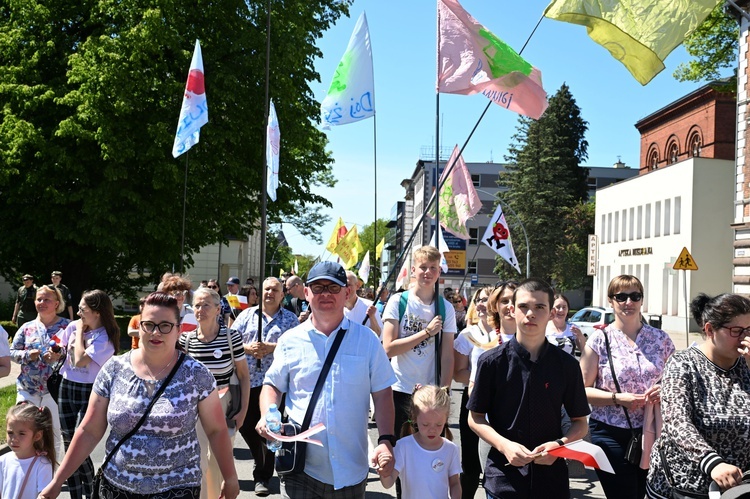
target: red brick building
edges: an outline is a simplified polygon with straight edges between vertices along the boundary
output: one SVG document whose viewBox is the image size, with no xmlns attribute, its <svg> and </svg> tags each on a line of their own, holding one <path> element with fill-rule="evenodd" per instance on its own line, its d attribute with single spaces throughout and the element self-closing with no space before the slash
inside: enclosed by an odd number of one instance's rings
<svg viewBox="0 0 750 499">
<path fill-rule="evenodd" d="M 726 82 L 716 82 L 703 86 L 642 119 L 635 124 L 641 136 L 639 176 L 658 168 L 662 168 L 692 157 L 734 160 L 736 120 L 736 92 L 726 89 Z"/>
</svg>

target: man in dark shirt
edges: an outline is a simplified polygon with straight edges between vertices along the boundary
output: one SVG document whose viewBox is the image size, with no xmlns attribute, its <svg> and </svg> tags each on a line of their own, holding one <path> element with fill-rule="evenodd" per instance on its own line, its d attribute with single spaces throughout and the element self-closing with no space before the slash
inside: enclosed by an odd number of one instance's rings
<svg viewBox="0 0 750 499">
<path fill-rule="evenodd" d="M 293 275 L 286 280 L 286 288 L 291 298 L 288 304 L 283 307 L 294 313 L 298 318 L 300 323 L 306 321 L 310 314 L 309 304 L 304 295 L 304 282 L 297 276 Z"/>
<path fill-rule="evenodd" d="M 34 277 L 29 274 L 25 274 L 22 279 L 24 284 L 18 290 L 13 313 L 11 321 L 16 324 L 19 328 L 26 322 L 33 320 L 36 316 L 35 302 L 37 289 L 34 283 Z"/>
<path fill-rule="evenodd" d="M 467 406 L 470 411 L 469 426 L 484 440 L 492 445 L 485 471 L 485 488 L 489 499 L 543 498 L 552 499 L 569 497 L 568 471 L 564 461 L 545 452 L 584 437 L 587 431 L 587 416 L 590 412 L 580 369 L 575 358 L 546 342 L 545 333 L 547 323 L 550 319 L 553 302 L 553 291 L 545 281 L 532 278 L 521 283 L 514 293 L 511 307 L 516 323 L 516 336 L 509 341 L 486 353 L 480 358 L 474 387 Z M 561 409 L 564 405 L 572 423 L 566 435 L 561 431 Z"/>
<path fill-rule="evenodd" d="M 52 287 L 59 289 L 63 297 L 65 304 L 63 312 L 59 313 L 56 315 L 74 320 L 75 318 L 72 306 L 73 301 L 72 294 L 67 286 L 62 283 L 62 271 L 53 271 L 51 275 Z"/>
</svg>

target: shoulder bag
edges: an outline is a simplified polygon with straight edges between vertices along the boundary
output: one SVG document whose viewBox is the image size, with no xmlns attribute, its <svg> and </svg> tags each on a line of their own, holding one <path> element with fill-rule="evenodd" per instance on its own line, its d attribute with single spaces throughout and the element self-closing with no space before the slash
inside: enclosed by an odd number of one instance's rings
<svg viewBox="0 0 750 499">
<path fill-rule="evenodd" d="M 288 423 L 283 424 L 283 434 L 290 436 L 296 435 L 308 429 L 310 425 L 314 409 L 338 349 L 347 330 L 341 329 L 338 333 L 325 360 L 312 394 L 302 424 Z M 305 465 L 306 443 L 302 442 L 283 442 L 282 447 L 276 454 L 275 464 L 277 474 L 282 475 L 298 474 L 303 472 Z"/>
<path fill-rule="evenodd" d="M 233 349 L 232 334 L 233 330 L 229 329 L 226 329 L 228 342 L 232 364 L 232 372 L 229 383 L 228 395 L 231 397 L 225 413 L 226 421 L 228 428 L 236 428 L 236 422 L 232 419 L 240 412 L 242 399 L 240 383 L 236 373 L 235 359 Z"/>
<path fill-rule="evenodd" d="M 112 458 L 124 442 L 136 434 L 139 429 L 145 422 L 152 408 L 163 393 L 170 382 L 183 362 L 186 356 L 184 353 L 180 353 L 177 361 L 167 377 L 164 380 L 147 407 L 144 413 L 134 428 L 119 441 L 117 443 L 107 455 L 102 465 L 97 472 L 92 485 L 92 494 L 90 499 L 100 499 L 100 495 L 99 491 L 103 477 L 103 471 Z"/>
<path fill-rule="evenodd" d="M 63 377 L 60 371 L 66 360 L 67 354 L 67 349 L 65 349 L 52 371 L 46 382 L 47 389 L 54 401 L 58 404 L 60 386 L 63 379 Z"/>
<path fill-rule="evenodd" d="M 631 431 L 631 438 L 626 449 L 625 458 L 629 463 L 637 467 L 640 466 L 642 451 L 642 431 L 639 431 L 633 428 L 627 408 L 622 406 L 629 427 Z M 614 369 L 609 339 L 607 331 L 602 331 L 605 341 L 608 358 L 608 362 L 611 370 L 611 374 L 618 394 L 622 392 Z"/>
</svg>

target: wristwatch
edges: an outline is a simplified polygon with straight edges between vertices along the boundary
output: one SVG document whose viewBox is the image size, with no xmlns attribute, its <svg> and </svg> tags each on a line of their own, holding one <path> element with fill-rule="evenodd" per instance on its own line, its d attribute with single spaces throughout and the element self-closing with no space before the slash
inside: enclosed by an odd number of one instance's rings
<svg viewBox="0 0 750 499">
<path fill-rule="evenodd" d="M 391 444 L 392 448 L 396 446 L 397 440 L 395 436 L 391 434 L 384 434 L 379 436 L 378 440 L 378 444 L 382 442 L 383 441 L 387 441 Z"/>
</svg>

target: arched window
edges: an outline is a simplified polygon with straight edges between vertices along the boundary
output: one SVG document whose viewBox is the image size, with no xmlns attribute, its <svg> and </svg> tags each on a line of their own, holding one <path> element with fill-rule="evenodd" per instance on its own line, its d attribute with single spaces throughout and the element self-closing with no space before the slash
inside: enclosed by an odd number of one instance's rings
<svg viewBox="0 0 750 499">
<path fill-rule="evenodd" d="M 667 164 L 673 164 L 677 162 L 679 157 L 679 145 L 677 140 L 675 136 L 671 136 L 667 143 L 666 152 L 666 156 Z"/>
<path fill-rule="evenodd" d="M 701 135 L 699 130 L 695 130 L 690 136 L 688 143 L 688 150 L 692 157 L 700 157 L 701 153 L 702 145 L 702 140 Z"/>
<path fill-rule="evenodd" d="M 659 157 L 659 153 L 656 144 L 652 144 L 649 148 L 649 152 L 648 152 L 645 166 L 650 170 L 656 170 L 658 167 Z"/>
</svg>

